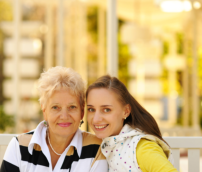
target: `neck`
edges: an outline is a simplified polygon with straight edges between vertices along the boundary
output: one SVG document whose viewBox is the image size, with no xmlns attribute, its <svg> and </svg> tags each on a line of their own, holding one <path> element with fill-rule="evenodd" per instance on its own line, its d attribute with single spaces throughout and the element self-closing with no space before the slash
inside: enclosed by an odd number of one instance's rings
<svg viewBox="0 0 202 172">
<path fill-rule="evenodd" d="M 46 133 L 47 139 L 47 144 L 48 144 L 50 149 L 54 152 L 56 152 L 57 155 L 62 154 L 64 151 L 69 145 L 73 137 L 61 137 L 54 134 L 49 131 L 51 130 L 47 130 L 47 135 Z"/>
</svg>

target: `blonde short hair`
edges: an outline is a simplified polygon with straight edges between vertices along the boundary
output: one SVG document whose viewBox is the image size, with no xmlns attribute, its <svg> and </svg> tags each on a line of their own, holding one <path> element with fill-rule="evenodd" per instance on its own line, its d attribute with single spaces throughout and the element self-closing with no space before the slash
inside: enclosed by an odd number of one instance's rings
<svg viewBox="0 0 202 172">
<path fill-rule="evenodd" d="M 54 91 L 63 88 L 68 88 L 71 90 L 72 94 L 76 95 L 79 98 L 81 109 L 84 110 L 85 100 L 84 101 L 85 93 L 85 84 L 83 80 L 79 74 L 73 70 L 73 69 L 60 66 L 56 66 L 51 68 L 45 72 L 41 73 L 41 75 L 38 81 L 38 88 L 40 96 L 39 101 L 42 108 L 42 111 L 46 106 L 48 98 L 50 98 Z"/>
</svg>

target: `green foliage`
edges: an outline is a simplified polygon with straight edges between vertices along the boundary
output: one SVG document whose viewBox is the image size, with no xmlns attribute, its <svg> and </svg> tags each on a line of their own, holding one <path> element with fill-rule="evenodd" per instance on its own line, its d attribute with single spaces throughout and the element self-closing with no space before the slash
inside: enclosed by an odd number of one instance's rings
<svg viewBox="0 0 202 172">
<path fill-rule="evenodd" d="M 169 43 L 167 41 L 163 41 L 163 53 L 162 58 L 169 53 Z"/>
<path fill-rule="evenodd" d="M 120 37 L 121 37 L 120 34 L 120 30 L 121 26 L 125 23 L 121 20 L 119 20 L 118 31 L 118 58 L 119 56 L 118 63 L 118 68 L 119 66 L 118 74 L 118 78 L 124 83 L 126 87 L 128 86 L 128 82 L 131 78 L 130 74 L 129 73 L 128 66 L 130 59 L 131 61 L 132 56 L 129 51 L 128 45 L 127 44 L 123 44 Z"/>
<path fill-rule="evenodd" d="M 97 43 L 98 37 L 98 33 L 97 35 L 98 27 L 97 23 L 98 15 L 98 11 L 97 7 L 89 7 L 87 11 L 87 18 L 88 22 L 87 25 L 87 29 L 91 36 L 91 37 L 95 43 L 96 41 Z"/>
<path fill-rule="evenodd" d="M 5 131 L 7 126 L 11 127 L 14 126 L 14 117 L 5 113 L 5 112 L 2 105 L 0 105 L 0 129 L 1 131 Z"/>
<path fill-rule="evenodd" d="M 96 75 L 92 75 L 91 72 L 96 73 L 97 71 L 97 67 L 95 67 L 97 64 L 97 60 L 98 52 L 97 54 L 98 49 L 97 45 L 98 39 L 98 14 L 98 8 L 96 7 L 89 7 L 87 13 L 88 22 L 87 25 L 89 37 L 88 56 L 88 68 L 89 72 L 88 83 L 90 84 L 94 82 L 97 78 L 97 76 Z M 118 40 L 118 58 L 119 56 L 118 63 L 118 78 L 127 86 L 128 81 L 130 78 L 130 76 L 128 70 L 128 65 L 129 61 L 131 58 L 131 56 L 129 52 L 128 45 L 122 43 L 121 39 L 120 38 L 120 28 L 124 22 L 120 20 L 119 19 L 118 27 L 119 27 L 117 36 Z M 105 58 L 105 62 L 106 64 L 106 60 Z"/>
<path fill-rule="evenodd" d="M 129 52 L 128 45 L 122 43 L 120 37 L 120 33 L 118 33 L 118 55 L 119 57 L 118 61 L 119 59 L 118 66 L 119 68 L 118 73 L 118 77 L 126 86 L 127 88 L 128 82 L 131 76 L 130 75 L 128 69 L 128 64 L 130 59 L 132 58 Z"/>
<path fill-rule="evenodd" d="M 160 79 L 162 83 L 163 92 L 165 96 L 168 96 L 169 94 L 169 75 L 169 71 L 165 68 L 164 68 Z M 176 45 L 176 54 L 183 54 L 184 48 L 183 50 L 184 44 L 183 46 L 184 38 L 182 33 L 176 33 L 175 37 Z M 176 71 L 176 75 L 175 90 L 177 92 L 178 98 L 180 98 L 182 94 L 182 72 L 180 71 Z M 164 59 L 165 59 L 168 54 L 169 56 L 170 48 L 169 41 L 165 40 L 163 42 L 163 51 L 161 59 L 162 64 L 164 63 Z M 183 121 L 182 116 L 182 105 L 181 100 L 179 104 L 178 102 L 178 106 L 177 122 L 176 120 L 177 124 L 183 125 L 182 124 Z"/>
<path fill-rule="evenodd" d="M 97 21 L 98 11 L 97 7 L 91 7 L 93 6 L 89 7 L 88 6 L 87 13 L 87 22 L 88 40 L 88 45 L 87 49 L 88 53 L 88 59 L 87 63 L 88 69 L 88 84 L 92 84 L 97 78 L 97 74 L 96 76 L 97 70 L 98 48 L 97 44 L 98 40 L 98 30 Z"/>
<path fill-rule="evenodd" d="M 163 69 L 162 75 L 160 79 L 161 79 L 163 88 L 163 91 L 164 95 L 168 95 L 169 91 L 169 86 L 168 75 L 168 71 L 167 69 Z M 175 38 L 177 46 L 176 54 L 183 54 L 183 46 L 184 46 L 183 44 L 184 38 L 182 33 L 176 33 L 176 37 Z M 176 86 L 176 90 L 180 96 L 182 93 L 182 74 L 181 72 L 177 72 L 176 75 L 177 79 Z M 169 48 L 170 46 L 168 41 L 167 43 L 166 39 L 164 42 L 163 40 L 163 51 L 161 59 L 162 65 L 163 63 L 163 62 L 167 54 L 168 56 L 169 52 Z"/>
<path fill-rule="evenodd" d="M 198 83 L 199 91 L 199 95 L 202 96 L 202 47 L 199 47 L 198 58 L 198 78 L 199 76 Z"/>
<path fill-rule="evenodd" d="M 198 91 L 200 99 L 199 102 L 200 102 L 199 107 L 199 111 L 200 123 L 201 129 L 202 127 L 202 47 L 199 47 L 198 54 L 198 86 L 199 90 L 198 88 L 199 91 Z"/>
<path fill-rule="evenodd" d="M 168 75 L 168 71 L 165 69 L 164 68 L 161 76 L 160 79 L 162 83 L 162 87 L 164 95 L 168 95 L 169 91 Z M 169 43 L 167 41 L 163 41 L 163 51 L 161 59 L 161 63 L 163 64 L 164 57 L 167 55 L 168 55 L 169 51 Z"/>
<path fill-rule="evenodd" d="M 169 91 L 169 85 L 167 77 L 168 79 L 168 71 L 164 69 L 160 78 L 162 84 L 162 88 L 164 95 L 168 95 Z"/>
<path fill-rule="evenodd" d="M 183 46 L 184 46 L 183 42 L 184 38 L 182 33 L 178 33 L 176 34 L 177 48 L 177 54 L 183 54 Z"/>
<path fill-rule="evenodd" d="M 0 22 L 5 21 L 11 21 L 12 19 L 12 4 L 5 0 L 0 0 Z M 0 105 L 0 131 L 5 131 L 5 130 L 7 126 L 13 126 L 14 124 L 14 122 L 13 117 L 8 115 L 4 112 L 3 107 L 4 106 Z M 0 82 L 2 85 L 2 70 L 3 52 L 3 43 L 5 36 L 5 35 L 0 28 L 0 74 Z M 3 98 L 2 90 L 2 86 L 0 86 L 0 104 L 2 104 Z"/>
</svg>

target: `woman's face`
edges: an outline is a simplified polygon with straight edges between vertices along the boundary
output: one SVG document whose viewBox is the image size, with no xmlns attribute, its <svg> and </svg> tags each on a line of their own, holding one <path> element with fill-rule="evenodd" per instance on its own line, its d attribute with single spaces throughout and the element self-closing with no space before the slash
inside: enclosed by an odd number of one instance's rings
<svg viewBox="0 0 202 172">
<path fill-rule="evenodd" d="M 88 116 L 87 114 L 88 122 L 89 124 L 95 133 L 98 138 L 103 138 L 111 136 L 118 135 L 120 132 L 123 126 L 124 119 L 126 116 L 127 118 L 130 113 L 130 109 L 129 105 L 123 106 L 118 100 L 116 93 L 107 89 L 103 88 L 100 88 L 96 89 L 92 89 L 88 94 L 87 100 Z"/>
<path fill-rule="evenodd" d="M 68 88 L 62 88 L 62 89 L 54 91 L 51 97 L 48 99 L 47 104 L 44 110 L 43 111 L 44 119 L 48 122 L 50 135 L 52 135 L 52 134 L 56 136 L 65 137 L 69 138 L 71 140 L 73 137 L 79 126 L 80 122 L 84 115 L 80 106 L 79 99 L 79 98 L 72 94 Z"/>
</svg>

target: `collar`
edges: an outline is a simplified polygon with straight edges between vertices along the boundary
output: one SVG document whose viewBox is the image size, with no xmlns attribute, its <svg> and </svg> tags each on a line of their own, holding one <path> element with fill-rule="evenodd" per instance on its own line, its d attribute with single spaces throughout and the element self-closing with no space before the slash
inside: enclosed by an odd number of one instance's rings
<svg viewBox="0 0 202 172">
<path fill-rule="evenodd" d="M 28 150 L 31 155 L 32 155 L 33 149 L 35 144 L 38 144 L 41 148 L 41 150 L 47 152 L 48 150 L 48 148 L 46 142 L 46 131 L 47 129 L 44 124 L 44 121 L 43 121 L 41 122 L 40 122 L 34 131 L 34 133 L 28 146 Z M 82 133 L 80 129 L 78 129 L 75 134 L 71 142 L 67 148 L 66 148 L 64 152 L 67 152 L 71 146 L 75 147 L 77 151 L 79 157 L 80 157 L 82 148 Z"/>
<path fill-rule="evenodd" d="M 80 129 L 77 129 L 77 131 L 74 136 L 69 146 L 68 147 L 72 146 L 76 148 L 77 150 L 78 156 L 80 157 L 82 149 L 82 139 L 83 141 L 82 137 L 82 133 Z"/>
<path fill-rule="evenodd" d="M 102 148 L 107 147 L 105 146 L 113 147 L 120 142 L 122 142 L 128 138 L 131 137 L 142 135 L 143 135 L 145 134 L 138 129 L 139 128 L 133 129 L 130 125 L 126 124 L 125 124 L 122 129 L 120 133 L 118 134 L 120 135 L 112 136 L 108 137 L 103 139 L 102 146 Z"/>
</svg>

